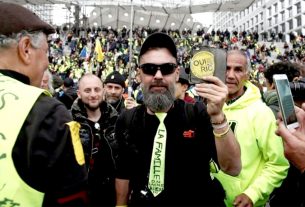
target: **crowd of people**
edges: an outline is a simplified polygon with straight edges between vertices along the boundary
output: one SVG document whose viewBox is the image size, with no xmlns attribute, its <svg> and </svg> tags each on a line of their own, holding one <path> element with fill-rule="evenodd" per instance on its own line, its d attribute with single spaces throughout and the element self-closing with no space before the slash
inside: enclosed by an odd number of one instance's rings
<svg viewBox="0 0 305 207">
<path fill-rule="evenodd" d="M 66 28 L 62 29 L 58 28 L 55 35 L 51 36 L 49 41 L 50 47 L 50 67 L 51 71 L 70 75 L 79 79 L 82 73 L 90 71 L 94 72 L 104 80 L 108 74 L 114 70 L 118 71 L 126 77 L 129 73 L 129 68 L 136 69 L 138 62 L 138 56 L 141 46 L 148 35 L 159 30 L 147 28 L 135 28 L 133 31 L 133 40 L 129 39 L 129 31 L 125 28 L 120 29 L 104 28 L 89 28 L 85 31 L 74 33 Z M 206 46 L 221 48 L 226 50 L 235 49 L 240 49 L 245 50 L 250 59 L 252 68 L 256 71 L 262 71 L 275 61 L 283 61 L 304 62 L 305 53 L 304 52 L 304 36 L 292 33 L 290 38 L 279 48 L 276 43 L 280 42 L 279 38 L 271 38 L 269 45 L 264 39 L 264 35 L 253 32 L 248 32 L 244 31 L 239 33 L 236 31 L 230 32 L 227 30 L 223 32 L 219 31 L 204 32 L 203 30 L 199 30 L 194 34 L 188 30 L 183 31 L 169 30 L 164 32 L 170 35 L 173 39 L 177 47 L 178 53 L 178 65 L 188 68 L 192 54 L 197 47 Z M 99 62 L 95 56 L 97 38 L 101 41 L 102 57 Z M 133 57 L 130 57 L 130 44 L 132 44 L 132 51 Z M 281 40 L 284 41 L 282 36 Z"/>
<path fill-rule="evenodd" d="M 0 168 L 6 170 L 0 170 L 0 206 L 145 206 L 229 206 L 241 207 L 264 206 L 304 206 L 305 134 L 305 83 L 302 78 L 304 74 L 304 39 L 302 35 L 290 34 L 290 42 L 283 43 L 284 48 L 278 48 L 274 42 L 283 40 L 282 35 L 271 34 L 271 42 L 268 47 L 258 39 L 267 40 L 265 34 L 261 38 L 258 33 L 219 31 L 206 32 L 199 30 L 195 35 L 188 31 L 160 31 L 148 28 L 137 28 L 133 31 L 133 40 L 129 39 L 129 31 L 125 28 L 120 30 L 94 28 L 77 32 L 55 29 L 26 8 L 16 4 L 0 2 L 0 135 Z M 201 77 L 202 83 L 193 84 L 190 78 L 190 67 L 192 54 L 204 47 L 211 47 L 226 51 L 225 81 L 213 75 Z M 272 77 L 275 74 L 286 74 L 291 84 L 299 127 L 289 131 L 283 123 Z"/>
</svg>

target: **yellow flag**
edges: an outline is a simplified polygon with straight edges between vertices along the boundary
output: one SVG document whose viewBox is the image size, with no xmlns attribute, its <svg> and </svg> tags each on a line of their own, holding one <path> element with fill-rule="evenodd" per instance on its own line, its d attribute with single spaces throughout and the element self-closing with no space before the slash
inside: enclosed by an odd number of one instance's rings
<svg viewBox="0 0 305 207">
<path fill-rule="evenodd" d="M 95 59 L 99 62 L 102 62 L 104 59 L 104 54 L 102 50 L 101 44 L 99 39 L 97 37 L 95 47 L 95 51 L 97 54 L 97 58 Z"/>
</svg>

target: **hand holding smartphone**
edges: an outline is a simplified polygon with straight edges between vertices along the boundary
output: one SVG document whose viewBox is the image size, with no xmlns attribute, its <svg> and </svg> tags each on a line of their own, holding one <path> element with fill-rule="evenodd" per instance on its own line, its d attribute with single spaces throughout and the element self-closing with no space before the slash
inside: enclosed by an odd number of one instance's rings
<svg viewBox="0 0 305 207">
<path fill-rule="evenodd" d="M 273 77 L 278 98 L 280 108 L 282 116 L 285 126 L 289 129 L 293 129 L 299 127 L 299 124 L 296 115 L 294 107 L 294 103 L 288 79 L 286 75 L 284 74 L 274 74 Z"/>
</svg>

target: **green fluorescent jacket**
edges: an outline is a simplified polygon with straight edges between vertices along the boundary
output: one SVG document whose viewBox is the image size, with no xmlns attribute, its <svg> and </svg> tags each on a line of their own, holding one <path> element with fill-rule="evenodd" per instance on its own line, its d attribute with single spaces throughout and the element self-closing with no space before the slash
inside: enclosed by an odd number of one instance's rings
<svg viewBox="0 0 305 207">
<path fill-rule="evenodd" d="M 252 201 L 255 206 L 264 206 L 273 190 L 281 185 L 282 181 L 286 178 L 289 165 L 288 161 L 284 156 L 282 140 L 275 135 L 276 125 L 276 121 L 270 108 L 266 106 L 263 102 L 258 88 L 248 81 L 244 84 L 247 89 L 245 93 L 231 105 L 224 105 L 224 111 L 234 133 L 240 145 L 241 151 L 242 170 L 237 177 L 233 177 L 226 174 L 221 171 L 214 175 L 222 184 L 226 192 L 226 199 L 225 201 L 227 206 L 233 206 L 233 202 L 236 196 L 242 193 L 246 194 Z"/>
</svg>

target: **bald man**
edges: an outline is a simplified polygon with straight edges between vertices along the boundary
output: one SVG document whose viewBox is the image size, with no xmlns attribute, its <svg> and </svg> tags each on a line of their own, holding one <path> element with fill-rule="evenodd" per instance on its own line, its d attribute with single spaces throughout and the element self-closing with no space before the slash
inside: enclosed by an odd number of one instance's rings
<svg viewBox="0 0 305 207">
<path fill-rule="evenodd" d="M 77 93 L 78 97 L 72 106 L 71 112 L 74 120 L 81 124 L 80 132 L 80 136 L 84 151 L 87 170 L 89 173 L 89 187 L 88 192 L 90 199 L 90 206 L 115 206 L 115 199 L 114 176 L 115 165 L 114 161 L 116 156 L 117 144 L 116 140 L 114 138 L 114 125 L 118 116 L 116 110 L 109 104 L 103 100 L 103 94 L 104 90 L 102 81 L 96 76 L 92 74 L 85 74 L 79 81 L 79 87 Z"/>
</svg>

